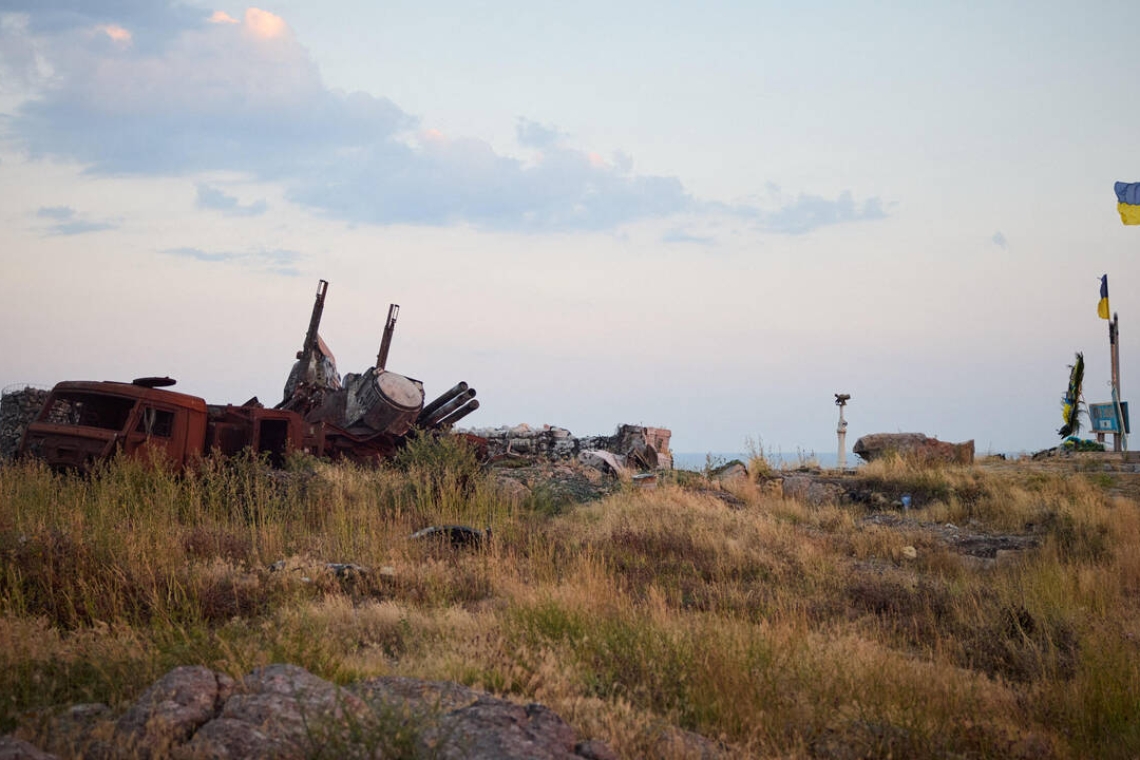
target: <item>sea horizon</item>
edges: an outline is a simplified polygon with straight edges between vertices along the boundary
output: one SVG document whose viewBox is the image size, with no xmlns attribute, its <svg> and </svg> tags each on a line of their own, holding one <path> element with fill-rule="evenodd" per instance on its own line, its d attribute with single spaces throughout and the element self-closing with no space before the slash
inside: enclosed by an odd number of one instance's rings
<svg viewBox="0 0 1140 760">
<path fill-rule="evenodd" d="M 818 452 L 806 449 L 800 449 L 793 452 L 761 452 L 771 466 L 781 469 L 790 469 L 801 465 L 808 466 L 816 465 L 825 469 L 835 469 L 838 465 L 838 451 Z M 753 454 L 749 452 L 672 452 L 674 469 L 696 471 L 703 471 L 707 466 L 716 467 L 734 460 L 739 460 L 747 465 Z M 977 451 L 976 456 L 1000 455 L 1012 459 L 1027 455 L 1026 451 L 1012 452 L 1003 452 Z M 852 452 L 847 451 L 845 467 L 850 468 L 862 466 L 865 462 Z"/>
</svg>

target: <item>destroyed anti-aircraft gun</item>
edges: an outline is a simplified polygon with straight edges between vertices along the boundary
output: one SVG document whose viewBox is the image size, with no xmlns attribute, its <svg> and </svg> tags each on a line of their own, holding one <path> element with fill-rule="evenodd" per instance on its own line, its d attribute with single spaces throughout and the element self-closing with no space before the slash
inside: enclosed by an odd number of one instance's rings
<svg viewBox="0 0 1140 760">
<path fill-rule="evenodd" d="M 274 410 L 265 409 L 255 397 L 238 406 L 208 404 L 202 398 L 169 390 L 174 381 L 165 377 L 143 377 L 129 383 L 106 381 L 63 381 L 32 408 L 16 449 L 19 456 L 39 457 L 56 469 L 85 471 L 119 454 L 142 458 L 160 456 L 175 466 L 184 467 L 213 452 L 231 457 L 249 449 L 279 467 L 295 451 L 367 462 L 392 456 L 414 426 L 443 431 L 479 407 L 473 392 L 462 382 L 425 407 L 423 385 L 417 380 L 387 371 L 385 366 L 398 311 L 396 304 L 391 306 L 376 366 L 340 379 L 333 356 L 318 334 L 328 283 L 322 279 L 302 348 L 286 383 L 284 397 Z"/>
<path fill-rule="evenodd" d="M 286 383 L 283 400 L 276 408 L 295 412 L 305 418 L 314 452 L 362 461 L 391 457 L 413 429 L 446 430 L 479 407 L 475 391 L 463 381 L 426 405 L 423 384 L 418 380 L 387 370 L 386 365 L 399 310 L 398 304 L 391 303 L 375 365 L 358 374 L 348 373 L 342 380 L 336 370 L 335 359 L 318 334 L 328 283 L 321 279 L 302 348 Z"/>
</svg>

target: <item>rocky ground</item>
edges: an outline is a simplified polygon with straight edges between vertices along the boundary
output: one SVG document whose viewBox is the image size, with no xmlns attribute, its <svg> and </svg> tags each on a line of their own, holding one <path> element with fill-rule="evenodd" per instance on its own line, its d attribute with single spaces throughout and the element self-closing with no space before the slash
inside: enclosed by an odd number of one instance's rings
<svg viewBox="0 0 1140 760">
<path fill-rule="evenodd" d="M 305 758 L 309 757 L 578 758 L 601 760 L 616 756 L 605 743 L 576 735 L 574 729 L 543 705 L 514 703 L 457 684 L 402 678 L 375 678 L 341 688 L 293 665 L 270 665 L 237 681 L 202 667 L 177 667 L 149 688 L 125 713 L 116 714 L 107 705 L 77 705 L 65 711 L 33 716 L 16 735 L 0 737 L 0 760 L 59 758 Z M 1016 533 L 992 533 L 971 520 L 961 525 L 920 520 L 927 495 L 897 493 L 848 474 L 806 468 L 772 473 L 761 479 L 761 489 L 812 505 L 860 505 L 858 520 L 864 525 L 907 532 L 914 544 L 903 547 L 903 559 L 914 559 L 918 553 L 940 549 L 956 554 L 982 569 L 1004 562 L 1040 545 L 1039 528 L 1031 525 Z M 635 487 L 627 474 L 623 479 L 577 463 L 521 458 L 497 463 L 492 474 L 501 487 L 540 508 L 559 511 L 573 504 L 594 501 L 623 488 Z M 992 471 L 1077 471 L 1100 477 L 1109 491 L 1140 499 L 1140 464 L 1127 462 L 1119 455 L 1077 455 L 1016 461 L 989 459 L 978 464 Z M 734 493 L 732 481 L 681 473 L 661 477 L 721 500 L 731 509 L 746 508 L 746 502 Z M 661 741 L 690 748 L 692 757 L 719 757 L 718 745 L 696 735 L 670 728 Z"/>
</svg>

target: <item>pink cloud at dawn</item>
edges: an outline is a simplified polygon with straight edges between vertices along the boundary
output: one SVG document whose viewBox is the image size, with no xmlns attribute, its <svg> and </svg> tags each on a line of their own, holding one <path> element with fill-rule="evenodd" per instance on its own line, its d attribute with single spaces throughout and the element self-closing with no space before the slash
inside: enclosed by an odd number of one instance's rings
<svg viewBox="0 0 1140 760">
<path fill-rule="evenodd" d="M 245 28 L 256 37 L 264 39 L 271 39 L 283 36 L 287 31 L 288 27 L 284 19 L 270 12 L 255 7 L 251 7 L 246 10 L 245 17 Z"/>
<path fill-rule="evenodd" d="M 104 24 L 96 27 L 96 31 L 104 34 L 113 41 L 120 44 L 128 44 L 132 41 L 132 36 L 131 32 L 123 27 L 116 24 Z"/>
</svg>

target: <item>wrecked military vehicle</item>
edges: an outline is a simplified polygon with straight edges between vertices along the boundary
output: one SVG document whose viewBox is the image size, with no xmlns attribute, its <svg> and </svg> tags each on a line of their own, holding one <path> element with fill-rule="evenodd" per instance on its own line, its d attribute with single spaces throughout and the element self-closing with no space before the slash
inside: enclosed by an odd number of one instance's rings
<svg viewBox="0 0 1140 760">
<path fill-rule="evenodd" d="M 340 379 L 333 355 L 318 333 L 329 282 L 321 279 L 301 351 L 286 382 L 282 401 L 269 410 L 255 397 L 238 406 L 207 404 L 202 398 L 166 389 L 175 381 L 165 377 L 140 378 L 130 383 L 71 381 L 57 383 L 20 440 L 19 455 L 43 458 L 53 468 L 85 471 L 119 453 L 134 457 L 160 455 L 178 467 L 214 451 L 231 456 L 246 450 L 266 456 L 272 464 L 280 466 L 291 452 L 304 451 L 316 456 L 372 462 L 393 456 L 414 429 L 444 431 L 479 407 L 474 390 L 461 382 L 427 405 L 422 382 L 385 369 L 399 308 L 391 304 L 375 366 Z"/>
</svg>

